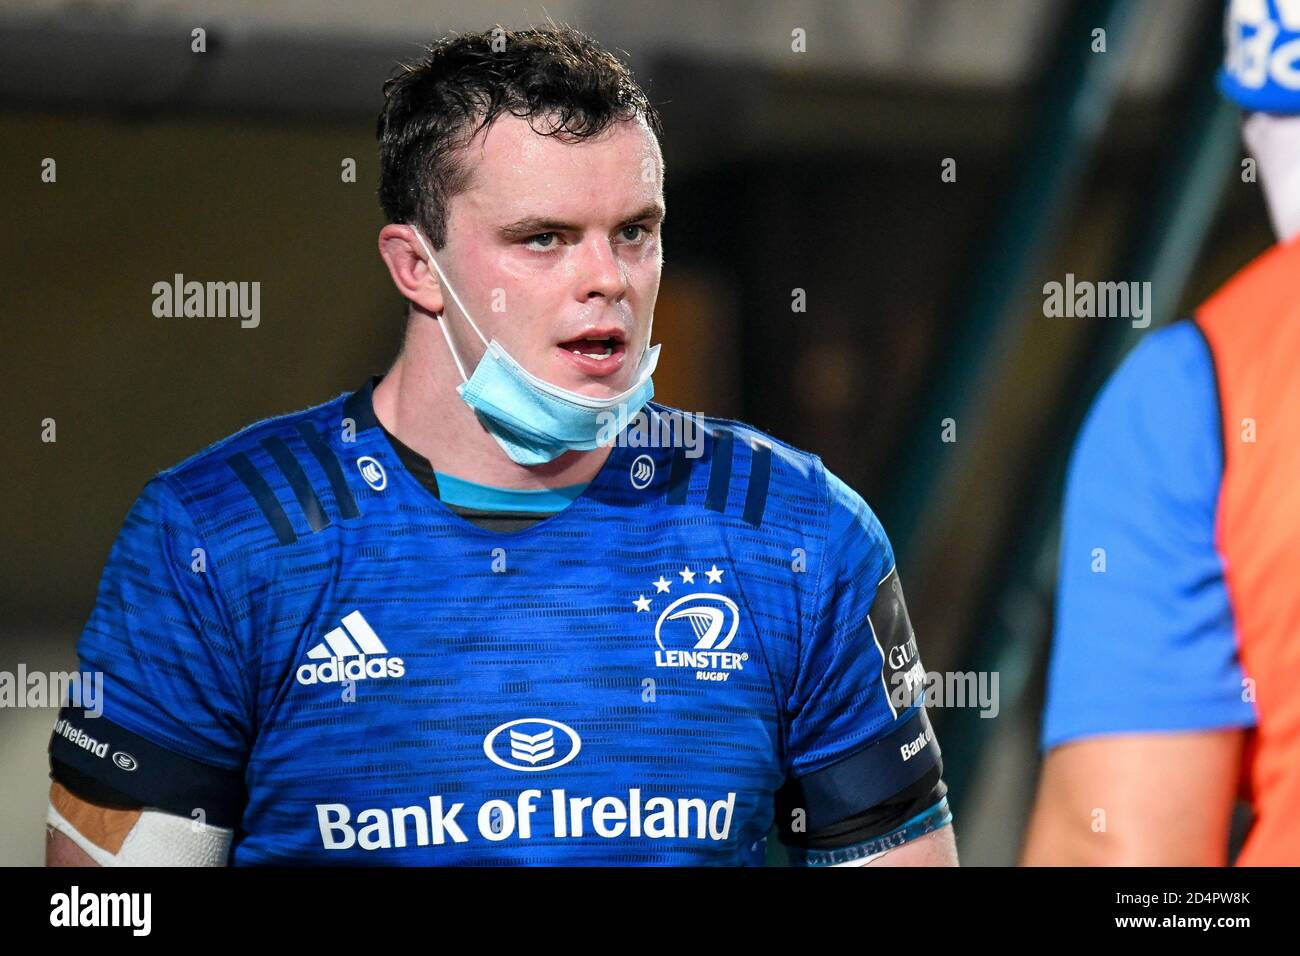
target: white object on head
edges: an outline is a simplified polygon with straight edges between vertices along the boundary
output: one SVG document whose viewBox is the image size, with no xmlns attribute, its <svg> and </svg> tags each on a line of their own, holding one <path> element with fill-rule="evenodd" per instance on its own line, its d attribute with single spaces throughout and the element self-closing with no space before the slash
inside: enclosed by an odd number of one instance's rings
<svg viewBox="0 0 1300 956">
<path fill-rule="evenodd" d="M 158 810 L 145 808 L 125 838 L 118 853 L 113 853 L 97 845 L 84 836 L 49 803 L 46 824 L 64 834 L 101 866 L 226 866 L 233 835 L 232 830 L 213 826 L 188 818 Z"/>
<path fill-rule="evenodd" d="M 1256 112 L 1249 115 L 1243 124 L 1242 133 L 1251 156 L 1255 159 L 1273 229 L 1279 241 L 1285 242 L 1300 234 L 1300 115 L 1282 115 Z"/>
</svg>

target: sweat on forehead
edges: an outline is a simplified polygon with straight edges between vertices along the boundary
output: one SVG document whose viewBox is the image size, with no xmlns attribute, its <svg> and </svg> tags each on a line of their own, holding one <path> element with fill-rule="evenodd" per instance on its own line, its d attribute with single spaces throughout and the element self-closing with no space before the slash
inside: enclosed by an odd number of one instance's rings
<svg viewBox="0 0 1300 956">
<path fill-rule="evenodd" d="M 550 123 L 538 124 L 537 119 L 503 115 L 478 130 L 470 140 L 459 147 L 457 159 L 466 172 L 465 188 L 483 184 L 479 172 L 498 177 L 544 176 L 549 173 L 569 171 L 583 176 L 598 172 L 656 183 L 660 177 L 662 162 L 658 141 L 640 118 L 616 121 L 594 136 L 576 139 L 549 132 Z"/>
<path fill-rule="evenodd" d="M 596 137 L 574 143 L 536 133 L 525 120 L 505 116 L 472 141 L 461 159 L 466 171 L 463 188 L 449 199 L 448 211 L 454 218 L 457 211 L 515 219 L 555 217 L 583 211 L 596 216 L 637 219 L 655 215 L 662 219 L 662 164 L 656 140 L 643 123 L 621 120 Z"/>
</svg>

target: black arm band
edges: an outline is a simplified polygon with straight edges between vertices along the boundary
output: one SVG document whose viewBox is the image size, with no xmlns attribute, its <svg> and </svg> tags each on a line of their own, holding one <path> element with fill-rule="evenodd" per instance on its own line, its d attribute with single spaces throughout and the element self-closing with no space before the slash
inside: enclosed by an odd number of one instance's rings
<svg viewBox="0 0 1300 956">
<path fill-rule="evenodd" d="M 62 785 L 73 794 L 83 800 L 104 808 L 127 810 L 140 808 L 144 805 L 142 801 L 121 792 L 51 755 L 50 762 L 50 778 Z"/>
<path fill-rule="evenodd" d="M 51 777 L 85 800 L 119 808 L 148 807 L 203 821 L 208 825 L 231 828 L 239 823 L 247 799 L 241 772 L 209 765 L 171 751 L 104 718 L 87 717 L 81 707 L 64 707 L 60 712 L 49 747 Z"/>
<path fill-rule="evenodd" d="M 787 845 L 816 850 L 841 848 L 862 842 L 891 832 L 942 800 L 947 794 L 947 787 L 941 778 L 941 767 L 935 766 L 923 776 L 891 799 L 837 823 L 805 834 L 782 834 L 782 839 Z"/>
</svg>

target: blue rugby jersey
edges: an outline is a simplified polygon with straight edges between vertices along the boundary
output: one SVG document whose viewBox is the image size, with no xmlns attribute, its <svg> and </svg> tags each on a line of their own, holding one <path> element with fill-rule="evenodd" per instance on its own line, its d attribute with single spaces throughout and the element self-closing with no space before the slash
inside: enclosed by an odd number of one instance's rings
<svg viewBox="0 0 1300 956">
<path fill-rule="evenodd" d="M 528 864 L 762 864 L 778 791 L 794 809 L 794 831 L 812 832 L 877 806 L 939 767 L 940 753 L 922 705 L 923 673 L 886 534 L 864 501 L 812 456 L 737 421 L 705 417 L 699 450 L 646 442 L 681 429 L 682 412 L 654 402 L 625 428 L 600 472 L 567 507 L 521 532 L 503 533 L 478 527 L 451 511 L 405 465 L 374 416 L 370 397 L 378 380 L 310 409 L 256 423 L 152 478 L 135 503 L 110 551 L 93 613 L 77 645 L 81 668 L 104 673 L 103 716 L 65 707 L 51 742 L 52 758 L 143 803 L 234 829 L 231 864 L 523 865 Z M 946 803 L 928 818 L 927 829 L 948 822 Z M 813 849 L 800 862 L 828 862 L 832 856 Z"/>
</svg>

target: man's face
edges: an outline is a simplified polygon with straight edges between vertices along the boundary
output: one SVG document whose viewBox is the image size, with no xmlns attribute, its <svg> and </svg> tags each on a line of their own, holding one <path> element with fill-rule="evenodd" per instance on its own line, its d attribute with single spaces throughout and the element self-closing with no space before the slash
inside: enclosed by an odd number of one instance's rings
<svg viewBox="0 0 1300 956">
<path fill-rule="evenodd" d="M 469 144 L 465 158 L 473 170 L 469 188 L 451 199 L 448 211 L 448 243 L 436 256 L 457 294 L 488 340 L 496 338 L 527 370 L 549 382 L 592 397 L 606 397 L 629 388 L 649 337 L 662 266 L 660 226 L 663 211 L 662 158 L 654 136 L 641 121 L 616 122 L 598 137 L 572 144 L 534 132 L 525 120 L 506 113 Z M 466 363 L 476 362 L 484 347 L 444 290 L 445 313 L 453 315 L 447 328 Z"/>
</svg>

